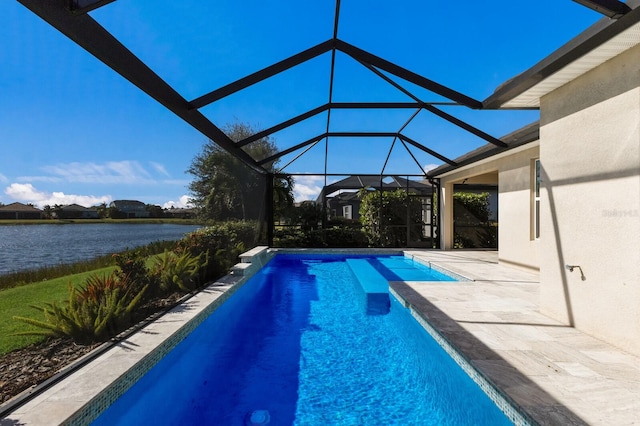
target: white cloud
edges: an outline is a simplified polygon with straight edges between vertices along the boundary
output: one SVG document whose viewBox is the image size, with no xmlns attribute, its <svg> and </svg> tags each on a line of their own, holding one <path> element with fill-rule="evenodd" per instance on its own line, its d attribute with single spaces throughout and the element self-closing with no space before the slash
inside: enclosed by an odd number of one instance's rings
<svg viewBox="0 0 640 426">
<path fill-rule="evenodd" d="M 103 203 L 110 203 L 112 199 L 111 195 L 100 196 L 98 197 L 91 195 L 66 194 L 62 192 L 54 192 L 50 193 L 38 190 L 31 184 L 12 183 L 4 191 L 8 196 L 19 202 L 26 203 L 31 203 L 41 208 L 47 205 L 54 205 L 58 204 L 62 205 L 73 204 L 73 203 L 88 207 Z"/>
<path fill-rule="evenodd" d="M 436 164 L 428 164 L 423 167 L 425 173 L 430 171 L 440 166 Z"/>
<path fill-rule="evenodd" d="M 125 161 L 109 162 L 99 164 L 91 162 L 87 163 L 74 162 L 70 163 L 66 163 L 43 167 L 43 170 L 54 176 L 34 177 L 24 177 L 19 180 L 26 181 L 62 181 L 78 183 L 123 184 L 144 184 L 155 183 L 151 176 L 138 161 Z"/>
<path fill-rule="evenodd" d="M 163 204 L 162 208 L 188 208 L 193 207 L 192 205 L 189 201 L 190 197 L 187 195 L 182 195 L 177 202 L 175 201 L 169 201 Z"/>
<path fill-rule="evenodd" d="M 1 173 L 0 174 L 0 183 L 8 183 L 9 181 L 7 177 Z"/>
<path fill-rule="evenodd" d="M 166 169 L 165 166 L 159 163 L 155 162 L 150 162 L 149 164 L 159 173 L 165 176 L 170 177 L 170 175 Z"/>
<path fill-rule="evenodd" d="M 324 176 L 296 176 L 293 189 L 295 202 L 299 202 L 307 200 L 315 200 L 320 193 L 324 182 Z"/>
</svg>

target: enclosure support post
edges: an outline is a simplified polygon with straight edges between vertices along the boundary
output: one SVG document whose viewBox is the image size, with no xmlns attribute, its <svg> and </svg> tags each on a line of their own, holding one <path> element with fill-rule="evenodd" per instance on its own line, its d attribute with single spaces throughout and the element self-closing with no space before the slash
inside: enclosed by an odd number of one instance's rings
<svg viewBox="0 0 640 426">
<path fill-rule="evenodd" d="M 431 222 L 430 226 L 432 246 L 439 249 L 441 246 L 440 236 L 442 232 L 440 214 L 442 206 L 441 203 L 441 195 L 440 180 L 436 178 L 430 178 L 429 181 L 432 185 L 431 215 Z M 435 233 L 434 230 L 434 224 L 435 226 Z"/>
<path fill-rule="evenodd" d="M 267 243 L 268 247 L 273 247 L 274 231 L 274 173 L 269 173 L 265 175 L 266 180 L 265 203 L 266 209 L 267 231 Z"/>
</svg>

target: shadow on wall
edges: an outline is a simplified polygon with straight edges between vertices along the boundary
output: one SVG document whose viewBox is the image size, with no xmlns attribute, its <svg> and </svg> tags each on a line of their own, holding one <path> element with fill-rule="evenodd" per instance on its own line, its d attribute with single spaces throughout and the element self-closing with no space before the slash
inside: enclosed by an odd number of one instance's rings
<svg viewBox="0 0 640 426">
<path fill-rule="evenodd" d="M 570 292 L 568 284 L 567 273 L 565 268 L 566 262 L 563 246 L 560 235 L 560 226 L 556 210 L 556 206 L 553 188 L 565 185 L 569 185 L 592 182 L 605 181 L 637 176 L 640 174 L 640 170 L 636 168 L 630 168 L 603 173 L 598 173 L 551 181 L 545 169 L 543 164 L 541 164 L 541 175 L 543 187 L 546 189 L 551 217 L 556 250 L 558 258 L 557 264 L 562 278 L 562 286 L 566 310 L 567 319 L 570 326 L 575 326 L 575 321 Z"/>
<path fill-rule="evenodd" d="M 553 228 L 553 232 L 558 260 L 557 266 L 559 267 L 562 284 L 563 294 L 566 307 L 566 312 L 568 323 L 572 328 L 575 324 L 570 292 L 569 292 L 567 276 L 566 276 L 564 268 L 565 263 L 564 252 L 560 236 L 560 232 L 552 186 L 545 183 L 549 182 L 548 176 L 544 168 L 541 163 L 541 175 L 542 183 L 546 189 Z"/>
</svg>

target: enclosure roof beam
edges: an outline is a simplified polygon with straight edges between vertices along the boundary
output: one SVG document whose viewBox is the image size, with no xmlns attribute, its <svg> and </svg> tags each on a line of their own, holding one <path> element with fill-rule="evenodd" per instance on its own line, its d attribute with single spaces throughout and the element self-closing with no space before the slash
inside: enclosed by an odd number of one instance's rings
<svg viewBox="0 0 640 426">
<path fill-rule="evenodd" d="M 414 102 L 334 102 L 330 104 L 330 108 L 341 109 L 408 109 L 425 108 L 433 104 L 433 102 L 427 102 L 418 101 Z M 447 105 L 457 105 L 459 104 L 447 103 Z"/>
<path fill-rule="evenodd" d="M 374 66 L 412 83 L 473 109 L 481 109 L 483 104 L 479 101 L 415 73 L 370 53 L 338 39 L 335 48 L 357 60 Z"/>
<path fill-rule="evenodd" d="M 418 102 L 333 102 L 320 106 L 276 125 L 270 128 L 263 130 L 236 143 L 236 146 L 241 147 L 247 145 L 272 134 L 289 127 L 330 109 L 403 109 L 424 108 L 428 107 L 430 103 Z"/>
<path fill-rule="evenodd" d="M 378 76 L 417 102 L 421 104 L 419 107 L 461 128 L 474 135 L 483 139 L 488 142 L 500 147 L 508 147 L 505 143 L 499 139 L 494 137 L 479 129 L 457 118 L 428 103 L 422 103 L 420 99 L 376 68 L 368 64 L 363 64 L 369 69 Z"/>
<path fill-rule="evenodd" d="M 324 138 L 333 137 L 398 137 L 400 134 L 393 132 L 326 132 L 312 138 L 266 158 L 258 161 L 257 165 L 262 165 L 270 162 L 320 140 Z"/>
<path fill-rule="evenodd" d="M 398 134 L 398 136 L 401 140 L 410 144 L 414 146 L 445 162 L 450 165 L 454 166 L 458 165 L 454 161 L 440 154 L 410 138 L 402 134 Z"/>
<path fill-rule="evenodd" d="M 258 161 L 258 164 L 261 165 L 274 161 L 279 158 L 283 156 L 293 152 L 313 143 L 317 142 L 328 135 L 325 133 L 319 135 L 304 142 L 300 143 L 285 150 L 281 151 L 262 160 Z"/>
<path fill-rule="evenodd" d="M 331 104 L 327 104 L 320 106 L 276 125 L 272 127 L 256 133 L 238 142 L 236 146 L 242 147 L 258 140 L 262 138 L 267 137 L 274 133 L 289 127 L 323 112 L 328 110 Z"/>
<path fill-rule="evenodd" d="M 227 85 L 208 93 L 189 102 L 190 109 L 198 109 L 203 107 L 218 100 L 248 87 L 280 73 L 334 49 L 334 40 L 330 39 L 295 55 L 276 63 Z"/>
<path fill-rule="evenodd" d="M 87 14 L 74 15 L 68 8 L 68 0 L 17 0 L 23 5 L 115 71 L 217 144 L 257 172 L 262 173 L 268 172 L 245 152 L 236 146 L 234 142 L 220 129 L 198 111 L 191 111 L 186 100 L 104 28 Z"/>
</svg>

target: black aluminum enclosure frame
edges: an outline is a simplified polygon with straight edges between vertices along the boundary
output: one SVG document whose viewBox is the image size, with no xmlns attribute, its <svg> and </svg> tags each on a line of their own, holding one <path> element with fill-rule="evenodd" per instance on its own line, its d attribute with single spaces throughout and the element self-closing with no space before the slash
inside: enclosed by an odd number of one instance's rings
<svg viewBox="0 0 640 426">
<path fill-rule="evenodd" d="M 411 108 L 430 112 L 491 143 L 502 146 L 500 140 L 436 108 L 434 104 L 459 105 L 474 109 L 483 109 L 482 102 L 438 83 L 352 45 L 338 38 L 338 28 L 340 0 L 336 1 L 334 33 L 332 38 L 308 49 L 189 101 L 182 96 L 83 10 L 80 14 L 69 5 L 77 4 L 77 0 L 17 0 L 22 4 L 97 58 L 231 154 L 259 173 L 266 174 L 272 171 L 262 166 L 270 161 L 263 159 L 253 158 L 244 151 L 242 147 L 323 112 L 329 112 L 333 109 L 384 109 Z M 331 52 L 334 56 L 338 50 L 376 72 L 386 81 L 399 88 L 384 72 L 428 90 L 450 100 L 451 102 L 422 102 L 412 95 L 416 102 L 334 103 L 330 92 L 328 103 L 261 131 L 244 140 L 235 142 L 216 125 L 198 111 L 205 106 L 326 53 Z M 409 143 L 450 164 L 449 160 L 411 139 Z M 272 161 L 305 146 L 308 142 L 282 151 L 270 159 Z M 95 0 L 86 8 L 91 10 L 109 3 L 115 0 Z M 341 132 L 331 132 L 327 130 L 326 134 L 318 139 L 341 136 Z M 396 131 L 390 132 L 388 136 L 398 137 Z M 333 86 L 333 71 L 329 84 Z"/>
<path fill-rule="evenodd" d="M 406 125 L 421 111 L 427 111 L 493 145 L 495 152 L 509 148 L 505 142 L 439 109 L 435 105 L 456 105 L 476 110 L 487 109 L 503 109 L 503 104 L 548 77 L 576 59 L 640 21 L 640 0 L 628 0 L 629 8 L 616 20 L 604 18 L 538 64 L 503 85 L 484 101 L 477 100 L 350 44 L 338 38 L 340 0 L 336 0 L 332 38 L 224 86 L 189 101 L 181 95 L 88 14 L 90 10 L 106 5 L 116 0 L 17 0 L 30 10 L 200 132 L 255 171 L 269 179 L 273 178 L 273 172 L 282 173 L 265 166 L 282 157 L 324 140 L 335 137 L 389 137 L 394 145 L 398 139 L 415 159 L 407 144 L 428 153 L 454 168 L 459 164 L 401 133 L 403 129 L 377 133 L 330 131 L 331 111 L 335 109 L 416 109 Z M 200 108 L 329 52 L 332 56 L 328 99 L 327 103 L 261 131 L 241 141 L 234 141 L 220 128 L 200 112 Z M 366 102 L 338 103 L 332 101 L 335 58 L 337 52 L 341 52 L 375 73 L 383 80 L 411 98 L 416 102 Z M 327 124 L 325 133 L 287 148 L 268 158 L 252 158 L 242 147 L 327 111 Z M 423 102 L 389 76 L 414 84 L 449 100 L 451 102 Z M 327 174 L 327 153 L 325 149 L 325 182 Z M 287 166 L 308 151 L 307 147 Z M 431 175 L 424 173 L 425 178 L 432 179 Z"/>
</svg>

